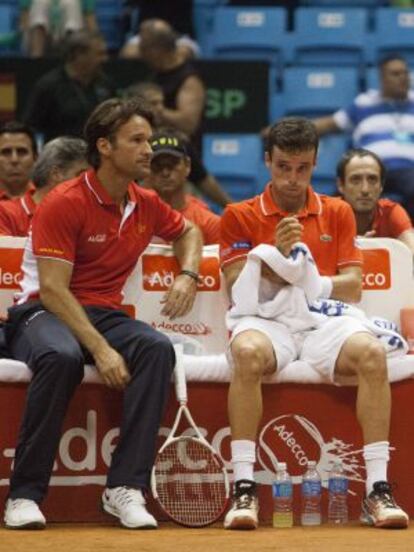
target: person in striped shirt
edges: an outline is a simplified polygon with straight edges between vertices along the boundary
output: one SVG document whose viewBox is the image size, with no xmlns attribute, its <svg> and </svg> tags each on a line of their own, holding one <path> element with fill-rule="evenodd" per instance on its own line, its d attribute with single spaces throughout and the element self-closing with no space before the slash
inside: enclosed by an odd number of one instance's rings
<svg viewBox="0 0 414 552">
<path fill-rule="evenodd" d="M 380 90 L 371 89 L 357 96 L 349 107 L 341 109 L 332 115 L 316 119 L 314 122 L 320 135 L 332 132 L 352 132 L 353 147 L 367 149 L 376 153 L 383 162 L 387 170 L 385 185 L 388 192 L 399 194 L 402 198 L 402 202 L 412 218 L 414 217 L 414 91 L 410 91 L 410 81 L 409 68 L 406 61 L 398 55 L 390 55 L 379 63 L 380 81 Z"/>
</svg>

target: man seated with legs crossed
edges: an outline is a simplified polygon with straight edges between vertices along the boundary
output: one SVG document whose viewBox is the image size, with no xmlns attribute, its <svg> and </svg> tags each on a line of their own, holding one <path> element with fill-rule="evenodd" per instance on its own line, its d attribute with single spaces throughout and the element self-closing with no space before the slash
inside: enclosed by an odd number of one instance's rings
<svg viewBox="0 0 414 552">
<path fill-rule="evenodd" d="M 255 529 L 258 525 L 258 503 L 254 473 L 256 438 L 262 414 L 262 376 L 281 370 L 290 362 L 299 359 L 323 370 L 332 382 L 354 374 L 358 383 L 356 412 L 363 434 L 366 471 L 366 497 L 363 502 L 361 519 L 364 523 L 381 527 L 407 527 L 409 517 L 395 504 L 387 478 L 387 465 L 389 457 L 389 429 L 391 405 L 385 350 L 378 340 L 359 320 L 344 316 L 327 321 L 320 327 L 305 332 L 300 339 L 294 338 L 283 324 L 262 317 L 243 317 L 233 330 L 230 347 L 233 375 L 229 390 L 228 405 L 232 439 L 231 448 L 235 487 L 232 507 L 226 515 L 224 524 L 226 529 Z M 308 245 L 323 280 L 322 297 L 335 299 L 350 303 L 360 301 L 362 285 L 362 255 L 355 245 L 356 226 L 351 207 L 341 199 L 315 194 L 310 183 L 317 156 L 318 136 L 314 125 L 305 118 L 285 118 L 274 125 L 269 132 L 266 159 L 271 178 L 263 193 L 251 199 L 225 207 L 221 224 L 221 261 L 230 296 L 232 288 L 245 264 L 248 252 L 261 243 L 274 245 L 286 258 L 297 241 Z M 262 278 L 281 285 L 287 284 L 262 263 Z"/>
<path fill-rule="evenodd" d="M 134 181 L 149 175 L 151 155 L 152 115 L 141 102 L 112 99 L 100 104 L 88 119 L 85 128 L 89 163 L 94 168 L 60 185 L 49 192 L 36 209 L 23 260 L 21 290 L 16 298 L 17 304 L 10 309 L 5 329 L 8 347 L 14 358 L 27 363 L 33 374 L 29 387 L 16 452 L 5 514 L 5 526 L 12 529 L 44 528 L 46 521 L 38 506 L 46 495 L 65 415 L 71 399 L 84 374 L 84 363 L 93 361 L 106 386 L 124 391 L 119 441 L 113 453 L 102 501 L 104 510 L 119 519 L 123 526 L 132 529 L 155 528 L 158 522 L 145 508 L 145 493 L 149 485 L 159 426 L 169 392 L 171 375 L 175 361 L 174 350 L 169 338 L 142 321 L 131 319 L 122 309 L 123 289 L 126 281 L 154 234 L 173 242 L 173 248 L 182 270 L 163 299 L 162 314 L 169 318 L 181 317 L 191 309 L 195 298 L 202 244 L 200 232 L 179 213 L 163 202 L 155 192 L 140 188 Z"/>
</svg>

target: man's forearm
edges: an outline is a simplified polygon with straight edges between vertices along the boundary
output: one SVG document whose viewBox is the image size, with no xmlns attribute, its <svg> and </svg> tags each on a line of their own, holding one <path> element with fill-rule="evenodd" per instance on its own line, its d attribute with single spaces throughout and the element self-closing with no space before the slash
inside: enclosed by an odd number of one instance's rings
<svg viewBox="0 0 414 552">
<path fill-rule="evenodd" d="M 361 300 L 362 284 L 359 278 L 353 274 L 339 274 L 332 277 L 333 287 L 330 298 L 350 303 L 356 303 Z"/>
<path fill-rule="evenodd" d="M 182 270 L 187 270 L 198 273 L 202 251 L 203 243 L 202 234 L 198 227 L 192 226 L 179 238 L 173 242 L 173 250 Z"/>
<path fill-rule="evenodd" d="M 89 320 L 84 309 L 71 292 L 67 289 L 61 289 L 57 290 L 49 288 L 49 289 L 41 291 L 40 296 L 42 302 L 44 306 L 66 324 L 81 344 L 94 356 L 103 347 L 108 345 L 104 338 L 94 327 Z"/>
</svg>

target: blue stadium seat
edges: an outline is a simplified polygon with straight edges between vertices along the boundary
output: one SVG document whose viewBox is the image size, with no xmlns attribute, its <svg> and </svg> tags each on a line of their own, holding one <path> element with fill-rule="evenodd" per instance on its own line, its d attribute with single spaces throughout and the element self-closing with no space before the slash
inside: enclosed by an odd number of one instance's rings
<svg viewBox="0 0 414 552">
<path fill-rule="evenodd" d="M 316 192 L 328 195 L 336 195 L 336 167 L 340 158 L 349 146 L 349 138 L 344 135 L 338 135 L 332 134 L 321 137 L 318 153 L 317 164 L 313 173 L 312 181 L 312 185 Z"/>
<path fill-rule="evenodd" d="M 298 8 L 295 13 L 295 30 L 292 34 L 292 54 L 294 64 L 320 66 L 318 65 L 345 66 L 360 66 L 366 62 L 366 50 L 368 22 L 368 13 L 366 9 L 350 8 Z"/>
<path fill-rule="evenodd" d="M 280 93 L 274 93 L 269 96 L 269 123 L 272 124 L 277 120 L 285 115 L 286 111 L 286 107 L 285 94 L 278 92 Z"/>
<path fill-rule="evenodd" d="M 293 67 L 285 70 L 283 77 L 284 85 L 283 85 L 285 108 L 287 114 L 315 117 L 330 114 L 340 108 L 348 106 L 358 93 L 358 69 L 348 68 L 333 69 L 325 67 L 319 68 Z"/>
<path fill-rule="evenodd" d="M 218 7 L 227 3 L 227 0 L 193 0 L 193 24 L 196 38 L 201 50 L 202 57 L 209 57 L 211 50 L 211 39 L 213 31 L 214 19 L 214 15 L 215 11 Z"/>
<path fill-rule="evenodd" d="M 216 9 L 214 17 L 214 25 L 212 39 L 212 55 L 217 58 L 250 59 L 259 59 L 267 61 L 278 68 L 285 62 L 288 55 L 288 35 L 286 31 L 287 13 L 284 8 L 270 8 L 262 7 L 252 8 L 251 7 L 220 7 Z"/>
<path fill-rule="evenodd" d="M 122 0 L 96 0 L 95 12 L 99 28 L 105 39 L 109 50 L 116 51 L 122 46 L 124 37 L 123 36 L 123 29 L 121 21 L 122 15 L 123 4 Z"/>
<path fill-rule="evenodd" d="M 397 53 L 405 57 L 410 65 L 414 65 L 414 9 L 405 9 L 381 8 L 376 11 L 374 39 L 374 62 L 390 53 Z"/>
<path fill-rule="evenodd" d="M 310 6 L 337 7 L 359 7 L 376 8 L 380 6 L 385 6 L 389 5 L 389 0 L 301 0 L 300 4 L 304 6 Z"/>
<path fill-rule="evenodd" d="M 4 56 L 11 55 L 20 54 L 20 35 L 17 29 L 17 25 L 18 9 L 17 5 L 4 2 L 0 2 L 0 55 Z"/>
<path fill-rule="evenodd" d="M 263 151 L 262 140 L 258 134 L 204 134 L 203 139 L 203 160 L 208 170 L 215 175 L 224 188 L 236 202 L 254 196 L 258 187 L 259 171 L 260 164 L 263 158 Z"/>
</svg>

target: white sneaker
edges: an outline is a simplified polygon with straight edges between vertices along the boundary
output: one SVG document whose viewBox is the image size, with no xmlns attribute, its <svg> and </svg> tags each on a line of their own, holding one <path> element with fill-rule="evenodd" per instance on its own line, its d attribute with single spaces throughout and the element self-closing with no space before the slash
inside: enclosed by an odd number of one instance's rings
<svg viewBox="0 0 414 552">
<path fill-rule="evenodd" d="M 240 480 L 235 483 L 235 486 L 232 506 L 225 516 L 224 525 L 225 529 L 240 530 L 250 530 L 258 528 L 258 514 L 259 510 L 256 485 L 254 481 L 246 480 Z"/>
<path fill-rule="evenodd" d="M 7 499 L 4 518 L 6 528 L 13 529 L 44 529 L 46 525 L 46 520 L 38 506 L 33 500 L 19 498 L 17 499 Z"/>
<path fill-rule="evenodd" d="M 391 487 L 387 481 L 378 481 L 373 484 L 373 489 L 369 495 L 363 500 L 360 520 L 363 524 L 383 528 L 407 528 L 409 523 L 409 516 L 398 506 L 393 497 Z"/>
<path fill-rule="evenodd" d="M 106 512 L 119 518 L 122 526 L 132 529 L 152 529 L 157 528 L 157 522 L 153 516 L 148 512 L 145 506 L 146 502 L 142 494 L 141 490 L 124 486 L 112 488 L 106 488 L 102 496 L 102 502 L 103 508 Z"/>
</svg>

